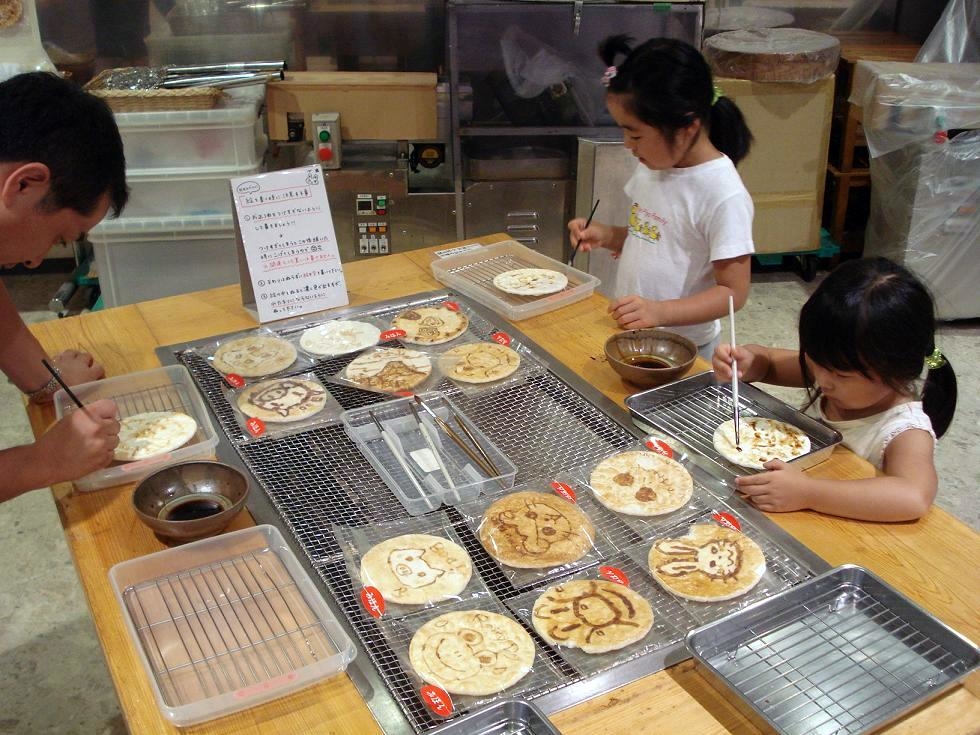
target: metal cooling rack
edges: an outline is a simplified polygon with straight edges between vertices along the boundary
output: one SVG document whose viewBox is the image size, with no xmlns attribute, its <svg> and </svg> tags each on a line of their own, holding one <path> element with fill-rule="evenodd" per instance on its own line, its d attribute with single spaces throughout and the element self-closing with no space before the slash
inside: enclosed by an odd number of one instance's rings
<svg viewBox="0 0 980 735">
<path fill-rule="evenodd" d="M 332 599 L 376 669 L 381 681 L 363 693 L 387 732 L 428 732 L 443 723 L 430 715 L 397 657 L 378 630 L 376 622 L 365 614 L 330 526 L 376 524 L 408 517 L 403 508 L 339 425 L 232 447 L 265 492 L 278 517 L 262 521 L 287 526 Z M 548 371 L 528 378 L 525 382 L 484 394 L 466 395 L 446 379 L 433 389 L 444 391 L 483 432 L 518 467 L 517 484 L 532 478 L 554 477 L 570 468 L 595 461 L 636 442 L 636 432 L 622 410 L 561 365 L 551 364 Z M 686 657 L 680 636 L 675 645 L 584 680 L 526 625 L 559 676 L 528 695 L 539 707 L 551 712 L 664 668 L 669 655 L 672 663 Z M 229 440 L 241 432 L 224 395 L 221 378 L 195 347 L 211 340 L 159 349 L 161 360 L 178 361 L 187 367 Z M 498 329 L 494 315 L 454 292 L 440 291 L 331 314 L 331 318 L 370 315 L 385 321 L 409 307 L 456 300 L 468 308 L 471 334 L 483 340 Z M 503 603 L 518 593 L 458 513 L 450 508 L 445 511 L 490 592 Z M 794 560 L 787 573 L 798 583 L 827 565 L 772 524 L 766 529 L 778 540 L 768 552 Z M 618 551 L 643 540 L 637 533 L 610 513 L 597 522 Z M 387 396 L 331 383 L 328 388 L 346 410 L 385 400 Z M 355 355 L 320 360 L 313 369 L 322 378 L 338 373 Z M 539 356 L 547 354 L 508 323 L 503 328 Z M 276 331 L 285 336 L 311 325 L 308 320 L 300 326 L 282 325 Z M 766 525 L 763 516 L 746 507 L 737 511 L 743 516 L 754 514 Z M 394 721 L 398 709 L 406 720 L 403 725 Z"/>
<path fill-rule="evenodd" d="M 233 558 L 175 574 L 159 577 L 124 590 L 123 598 L 164 699 L 169 706 L 181 706 L 253 686 L 284 676 L 336 652 L 316 616 L 311 612 L 290 576 L 272 552 L 266 551 Z"/>
<path fill-rule="evenodd" d="M 508 271 L 519 269 L 533 268 L 537 269 L 542 267 L 540 263 L 535 263 L 512 254 L 505 254 L 478 261 L 474 263 L 449 269 L 447 273 L 451 274 L 471 283 L 478 287 L 489 290 L 498 298 L 516 305 L 532 303 L 541 299 L 541 295 L 533 296 L 524 296 L 501 291 L 493 286 L 493 281 L 496 276 Z M 567 286 L 558 293 L 568 291 L 582 284 L 570 275 Z"/>
</svg>

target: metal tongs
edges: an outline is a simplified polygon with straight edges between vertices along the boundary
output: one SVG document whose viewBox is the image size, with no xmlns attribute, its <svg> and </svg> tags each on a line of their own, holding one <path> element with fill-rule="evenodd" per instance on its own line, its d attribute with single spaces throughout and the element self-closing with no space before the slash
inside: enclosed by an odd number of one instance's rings
<svg viewBox="0 0 980 735">
<path fill-rule="evenodd" d="M 734 354 L 736 348 L 734 306 L 733 296 L 729 293 L 728 300 L 728 304 L 730 324 L 730 337 L 732 360 L 731 358 L 732 373 L 731 386 L 733 405 L 733 412 L 735 436 L 735 448 L 740 451 L 740 414 L 738 384 L 738 370 L 737 361 Z"/>
<path fill-rule="evenodd" d="M 176 66 L 168 66 L 163 68 L 164 79 L 155 86 L 159 88 L 172 89 L 205 86 L 220 88 L 228 88 L 283 80 L 286 66 L 284 61 L 261 61 L 257 62 L 238 62 L 223 64 Z"/>
<path fill-rule="evenodd" d="M 498 477 L 500 472 L 486 451 L 473 435 L 469 429 L 456 413 L 452 412 L 454 420 L 472 445 L 472 447 L 443 419 L 434 412 L 418 395 L 413 398 L 421 408 L 429 414 L 443 432 L 467 454 L 480 468 L 489 477 Z"/>
</svg>

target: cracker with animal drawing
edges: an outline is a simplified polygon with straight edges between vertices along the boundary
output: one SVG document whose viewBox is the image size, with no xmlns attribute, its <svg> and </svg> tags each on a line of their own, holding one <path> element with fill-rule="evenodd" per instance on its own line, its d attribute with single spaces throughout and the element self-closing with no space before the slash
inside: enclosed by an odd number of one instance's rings
<svg viewBox="0 0 980 735">
<path fill-rule="evenodd" d="M 424 306 L 409 309 L 398 314 L 392 321 L 392 328 L 403 330 L 406 336 L 399 338 L 404 342 L 415 344 L 439 344 L 451 341 L 466 331 L 469 321 L 467 315 L 460 311 L 443 306 Z"/>
<path fill-rule="evenodd" d="M 654 618 L 650 603 L 629 587 L 606 580 L 590 579 L 569 581 L 547 588 L 535 602 L 532 611 L 532 622 L 535 629 L 546 641 L 554 645 L 576 648 L 591 654 L 617 650 L 642 639 L 652 627 Z"/>
<path fill-rule="evenodd" d="M 395 348 L 380 348 L 361 355 L 353 360 L 347 367 L 344 374 L 348 380 L 366 389 L 387 392 L 406 390 L 416 387 L 427 379 L 432 371 L 432 362 L 424 353 L 412 350 Z"/>
<path fill-rule="evenodd" d="M 513 686 L 530 671 L 534 660 L 535 646 L 529 634 L 516 621 L 494 612 L 479 610 L 449 612 L 439 616 L 422 625 L 412 637 L 409 647 L 409 659 L 413 668 L 423 680 L 453 694 L 480 696 L 493 694 Z"/>
<path fill-rule="evenodd" d="M 479 342 L 456 346 L 446 351 L 440 359 L 443 370 L 448 377 L 461 382 L 477 384 L 494 382 L 509 376 L 519 368 L 521 361 L 520 354 L 511 348 L 492 342 Z"/>
<path fill-rule="evenodd" d="M 405 534 L 381 542 L 369 549 L 361 559 L 360 574 L 363 585 L 376 588 L 387 601 L 410 605 L 421 605 L 455 597 L 464 590 L 472 575 L 472 563 L 466 551 L 459 545 L 443 537 L 425 534 Z"/>
<path fill-rule="evenodd" d="M 650 451 L 627 451 L 609 457 L 599 463 L 591 473 L 590 484 L 597 500 L 611 510 L 634 516 L 654 516 L 669 513 L 685 505 L 693 494 L 693 479 L 685 467 L 674 460 Z"/>
<path fill-rule="evenodd" d="M 576 561 L 584 556 L 594 545 L 595 529 L 588 517 L 578 506 L 552 493 L 521 491 L 506 495 L 492 503 L 485 511 L 479 530 L 481 543 L 492 556 L 506 565 L 517 568 L 549 568 Z"/>
<path fill-rule="evenodd" d="M 726 600 L 745 594 L 759 582 L 766 570 L 765 556 L 759 545 L 745 534 L 714 524 L 693 524 L 686 535 L 675 538 L 662 538 L 653 543 L 648 556 L 649 567 L 656 581 L 664 588 L 677 596 L 696 601 L 709 602 Z"/>
<path fill-rule="evenodd" d="M 284 370 L 294 363 L 297 357 L 296 349 L 291 343 L 278 337 L 257 335 L 235 339 L 223 343 L 216 349 L 212 358 L 212 366 L 223 374 L 234 374 L 244 377 L 262 377 Z"/>
<path fill-rule="evenodd" d="M 243 414 L 273 423 L 286 423 L 303 420 L 311 417 L 323 409 L 329 394 L 318 381 L 300 378 L 280 378 L 262 381 L 248 386 L 237 395 L 236 404 Z"/>
</svg>

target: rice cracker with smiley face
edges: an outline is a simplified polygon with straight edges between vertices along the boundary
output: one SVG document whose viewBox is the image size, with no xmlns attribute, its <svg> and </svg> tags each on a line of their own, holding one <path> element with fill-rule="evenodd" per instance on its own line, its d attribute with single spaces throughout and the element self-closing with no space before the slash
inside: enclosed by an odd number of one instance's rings
<svg viewBox="0 0 980 735">
<path fill-rule="evenodd" d="M 324 408 L 328 394 L 325 388 L 317 381 L 300 378 L 284 378 L 267 380 L 251 385 L 238 394 L 236 404 L 243 414 L 272 423 L 286 423 L 310 418 Z"/>
<path fill-rule="evenodd" d="M 479 530 L 481 543 L 494 558 L 510 567 L 530 569 L 554 567 L 573 562 L 583 557 L 594 546 L 595 528 L 584 512 L 576 505 L 552 493 L 522 491 L 510 494 L 492 503 L 485 511 Z"/>
<path fill-rule="evenodd" d="M 516 621 L 494 612 L 479 610 L 449 612 L 439 616 L 422 625 L 412 637 L 409 647 L 409 657 L 412 667 L 423 680 L 440 687 L 450 694 L 481 696 L 493 694 L 513 686 L 530 671 L 534 660 L 535 648 L 532 638 Z"/>
<path fill-rule="evenodd" d="M 360 573 L 362 584 L 376 588 L 387 601 L 410 605 L 418 605 L 436 602 L 457 596 L 465 589 L 472 575 L 472 563 L 466 551 L 459 545 L 443 537 L 425 534 L 406 534 L 383 541 L 369 549 L 361 559 Z"/>
<path fill-rule="evenodd" d="M 666 590 L 686 599 L 702 602 L 710 602 L 726 600 L 745 594 L 757 584 L 767 569 L 763 551 L 756 542 L 744 534 L 718 525 L 708 523 L 692 525 L 686 535 L 676 538 L 664 538 L 654 542 L 648 556 L 649 567 L 656 581 Z"/>
</svg>

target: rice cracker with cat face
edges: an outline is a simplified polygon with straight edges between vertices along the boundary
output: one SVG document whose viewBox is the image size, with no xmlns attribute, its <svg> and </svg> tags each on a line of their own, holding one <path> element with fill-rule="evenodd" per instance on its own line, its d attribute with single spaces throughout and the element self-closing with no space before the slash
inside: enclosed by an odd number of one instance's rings
<svg viewBox="0 0 980 735">
<path fill-rule="evenodd" d="M 410 605 L 422 605 L 458 596 L 466 587 L 472 575 L 472 562 L 462 547 L 446 538 L 425 534 L 406 534 L 383 541 L 369 549 L 361 559 L 360 573 L 362 584 L 376 588 L 387 601 Z"/>
<path fill-rule="evenodd" d="M 403 330 L 406 334 L 401 339 L 405 343 L 428 345 L 446 343 L 465 333 L 469 323 L 468 315 L 444 306 L 424 306 L 406 310 L 395 317 L 392 321 L 392 328 Z"/>
<path fill-rule="evenodd" d="M 634 516 L 654 516 L 669 513 L 685 505 L 693 494 L 693 479 L 685 467 L 674 460 L 649 451 L 628 451 L 611 456 L 599 463 L 591 473 L 590 484 L 597 500 L 611 510 Z"/>
</svg>

